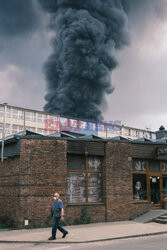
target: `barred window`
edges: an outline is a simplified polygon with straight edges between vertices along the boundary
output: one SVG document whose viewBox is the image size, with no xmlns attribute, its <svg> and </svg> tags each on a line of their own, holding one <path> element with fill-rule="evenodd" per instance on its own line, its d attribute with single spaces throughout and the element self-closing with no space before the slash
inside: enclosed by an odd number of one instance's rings
<svg viewBox="0 0 167 250">
<path fill-rule="evenodd" d="M 84 155 L 74 155 L 70 154 L 72 155 L 68 155 L 67 162 L 68 171 L 67 180 L 67 185 L 68 189 L 67 194 L 67 198 L 68 202 L 101 202 L 102 200 L 102 157 L 92 156 L 85 157 Z"/>
</svg>

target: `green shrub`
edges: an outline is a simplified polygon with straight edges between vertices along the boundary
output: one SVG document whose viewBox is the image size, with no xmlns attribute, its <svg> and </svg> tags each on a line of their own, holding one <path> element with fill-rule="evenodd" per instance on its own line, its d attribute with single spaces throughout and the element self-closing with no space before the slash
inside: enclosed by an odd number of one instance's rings
<svg viewBox="0 0 167 250">
<path fill-rule="evenodd" d="M 91 222 L 91 218 L 87 216 L 87 211 L 86 207 L 83 207 L 81 211 L 81 216 L 79 218 L 75 218 L 74 220 L 74 224 L 76 225 L 81 224 L 90 224 Z"/>
</svg>

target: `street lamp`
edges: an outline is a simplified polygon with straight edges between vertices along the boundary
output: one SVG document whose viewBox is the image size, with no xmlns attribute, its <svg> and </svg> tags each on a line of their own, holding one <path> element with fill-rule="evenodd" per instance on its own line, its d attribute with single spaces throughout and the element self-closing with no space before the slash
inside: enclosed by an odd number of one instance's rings
<svg viewBox="0 0 167 250">
<path fill-rule="evenodd" d="M 1 162 L 3 162 L 4 158 L 4 146 L 5 136 L 6 122 L 6 113 L 7 103 L 3 103 L 4 107 L 4 111 L 3 122 L 3 130 L 2 137 L 1 152 Z"/>
</svg>

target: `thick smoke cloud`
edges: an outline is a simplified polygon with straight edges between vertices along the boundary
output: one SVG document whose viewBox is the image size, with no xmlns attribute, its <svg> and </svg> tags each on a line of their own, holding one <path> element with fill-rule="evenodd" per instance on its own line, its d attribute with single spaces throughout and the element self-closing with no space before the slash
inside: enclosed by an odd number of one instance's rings
<svg viewBox="0 0 167 250">
<path fill-rule="evenodd" d="M 48 55 L 51 53 L 51 49 L 49 45 L 49 36 L 46 27 L 48 21 L 46 13 L 44 13 L 38 1 L 39 0 L 0 0 L 0 86 L 1 92 L 0 99 L 0 103 L 7 102 L 12 105 L 41 110 L 44 104 L 45 86 L 45 82 L 43 78 L 42 69 L 43 62 L 47 60 Z"/>
<path fill-rule="evenodd" d="M 120 0 L 116 0 L 62 0 L 39 0 L 45 11 L 50 13 L 52 17 L 52 30 L 55 31 L 56 35 L 52 42 L 53 48 L 53 53 L 49 58 L 45 65 L 45 71 L 48 84 L 48 93 L 45 97 L 47 102 L 44 108 L 46 112 L 56 113 L 67 116 L 78 117 L 98 120 L 102 120 L 101 109 L 105 101 L 105 95 L 110 93 L 114 90 L 111 85 L 111 72 L 116 67 L 117 63 L 113 55 L 114 50 L 120 48 L 124 45 L 128 44 L 127 17 Z"/>
<path fill-rule="evenodd" d="M 11 1 L 5 0 L 0 0 L 0 32 L 1 36 L 10 37 L 21 35 L 22 36 L 35 30 L 39 27 L 39 22 L 40 22 L 37 8 L 36 7 L 37 1 L 31 0 L 9 0 Z"/>
</svg>

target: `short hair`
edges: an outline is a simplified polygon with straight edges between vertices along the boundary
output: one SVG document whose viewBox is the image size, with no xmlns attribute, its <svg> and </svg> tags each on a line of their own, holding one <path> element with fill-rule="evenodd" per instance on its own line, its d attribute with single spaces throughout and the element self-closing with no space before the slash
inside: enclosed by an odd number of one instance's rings
<svg viewBox="0 0 167 250">
<path fill-rule="evenodd" d="M 59 193 L 55 192 L 57 193 L 53 194 L 59 197 L 60 196 Z"/>
</svg>

